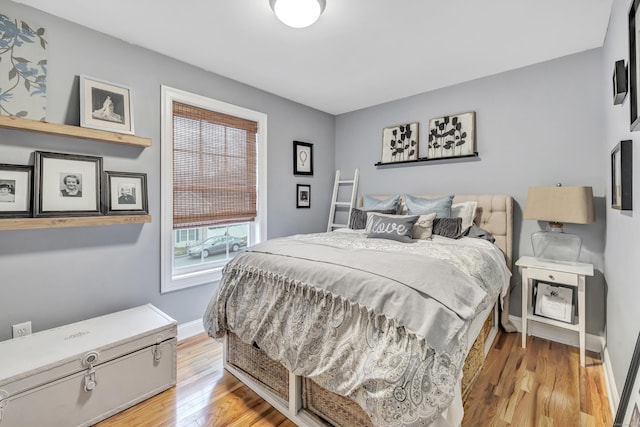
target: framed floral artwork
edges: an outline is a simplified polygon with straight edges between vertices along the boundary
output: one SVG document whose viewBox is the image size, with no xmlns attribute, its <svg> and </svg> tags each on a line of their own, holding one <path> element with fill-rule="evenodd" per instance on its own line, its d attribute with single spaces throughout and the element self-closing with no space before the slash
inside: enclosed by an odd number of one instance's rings
<svg viewBox="0 0 640 427">
<path fill-rule="evenodd" d="M 418 123 L 416 122 L 383 128 L 382 143 L 382 151 L 380 164 L 384 164 L 416 160 L 418 157 Z"/>
<path fill-rule="evenodd" d="M 464 113 L 445 116 L 430 120 L 429 126 L 427 159 L 451 158 L 469 156 L 475 155 L 475 112 Z"/>
</svg>

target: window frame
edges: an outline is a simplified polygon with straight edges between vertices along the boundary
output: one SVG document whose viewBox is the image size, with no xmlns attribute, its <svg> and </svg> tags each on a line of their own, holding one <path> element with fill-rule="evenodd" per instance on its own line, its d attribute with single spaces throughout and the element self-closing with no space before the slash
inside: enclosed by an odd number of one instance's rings
<svg viewBox="0 0 640 427">
<path fill-rule="evenodd" d="M 173 224 L 173 105 L 174 101 L 258 122 L 257 143 L 257 214 L 254 222 L 250 223 L 248 236 L 250 245 L 266 240 L 267 234 L 267 114 L 171 87 L 162 85 L 161 90 L 161 225 L 161 293 L 165 293 L 199 285 L 218 282 L 221 278 L 224 265 L 210 266 L 205 263 L 199 268 L 190 268 L 188 272 L 180 273 L 174 269 L 173 259 L 175 239 Z"/>
</svg>

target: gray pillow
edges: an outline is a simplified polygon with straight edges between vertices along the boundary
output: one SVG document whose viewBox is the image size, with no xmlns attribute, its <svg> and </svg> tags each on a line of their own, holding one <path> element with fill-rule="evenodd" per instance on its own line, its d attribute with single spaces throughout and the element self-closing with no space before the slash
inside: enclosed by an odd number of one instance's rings
<svg viewBox="0 0 640 427">
<path fill-rule="evenodd" d="M 442 218 L 451 216 L 451 207 L 454 195 L 450 195 L 445 197 L 439 198 L 428 199 L 416 197 L 407 194 L 405 197 L 405 202 L 407 209 L 407 213 L 411 215 L 421 215 L 433 213 L 436 213 L 436 216 Z"/>
<path fill-rule="evenodd" d="M 354 208 L 352 210 L 349 222 L 348 227 L 355 230 L 365 229 L 367 220 L 367 212 L 371 212 L 387 214 L 394 214 L 397 212 L 394 210 L 372 210 L 368 211 Z"/>
<path fill-rule="evenodd" d="M 378 215 L 375 213 L 369 213 L 367 223 L 366 229 L 368 233 L 368 238 L 378 238 L 394 240 L 407 243 L 412 242 L 412 238 L 413 227 L 420 216 L 388 216 Z"/>
<path fill-rule="evenodd" d="M 454 218 L 441 218 L 435 217 L 433 224 L 432 234 L 450 238 L 454 239 L 458 239 L 462 237 L 462 229 L 461 231 L 462 218 L 458 217 Z"/>
<path fill-rule="evenodd" d="M 395 210 L 394 214 L 397 212 L 400 199 L 400 195 L 396 195 L 392 197 L 382 200 L 377 199 L 371 196 L 365 195 L 363 202 L 362 210 L 368 210 L 366 211 L 377 210 Z"/>
</svg>

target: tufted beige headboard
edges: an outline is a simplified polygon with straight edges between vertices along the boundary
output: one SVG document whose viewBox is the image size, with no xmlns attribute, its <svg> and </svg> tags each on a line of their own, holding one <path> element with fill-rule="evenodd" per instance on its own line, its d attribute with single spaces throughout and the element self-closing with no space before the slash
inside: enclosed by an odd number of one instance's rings
<svg viewBox="0 0 640 427">
<path fill-rule="evenodd" d="M 513 213 L 513 200 L 511 196 L 505 195 L 484 195 L 455 195 L 452 203 L 458 203 L 466 201 L 476 201 L 478 204 L 474 223 L 478 226 L 486 230 L 494 236 L 496 240 L 496 245 L 501 249 L 505 256 L 507 266 L 511 269 L 512 265 Z M 443 197 L 443 195 L 415 195 L 415 197 L 428 198 L 432 198 Z M 404 202 L 404 197 L 401 197 L 401 213 L 406 213 L 406 208 Z M 391 197 L 390 195 L 369 195 L 378 199 L 383 199 Z M 361 197 L 358 202 L 358 206 L 362 206 L 363 198 Z"/>
</svg>

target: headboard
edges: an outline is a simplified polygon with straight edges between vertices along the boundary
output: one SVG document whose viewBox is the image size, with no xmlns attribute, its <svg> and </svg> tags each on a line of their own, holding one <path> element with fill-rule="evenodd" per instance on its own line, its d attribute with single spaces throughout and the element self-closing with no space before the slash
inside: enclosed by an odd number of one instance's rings
<svg viewBox="0 0 640 427">
<path fill-rule="evenodd" d="M 505 195 L 488 195 L 480 194 L 478 195 L 455 195 L 452 203 L 458 203 L 468 201 L 476 201 L 478 204 L 474 223 L 478 226 L 486 230 L 494 236 L 496 240 L 495 243 L 502 251 L 505 255 L 506 263 L 510 270 L 512 266 L 513 214 L 513 200 L 511 196 Z M 400 213 L 406 213 L 406 208 L 403 195 L 400 202 Z M 432 198 L 443 197 L 443 195 L 415 195 L 415 197 L 428 198 Z M 378 199 L 385 199 L 391 197 L 390 195 L 368 195 Z M 361 196 L 358 202 L 358 206 L 362 206 L 363 202 L 363 198 Z"/>
</svg>

